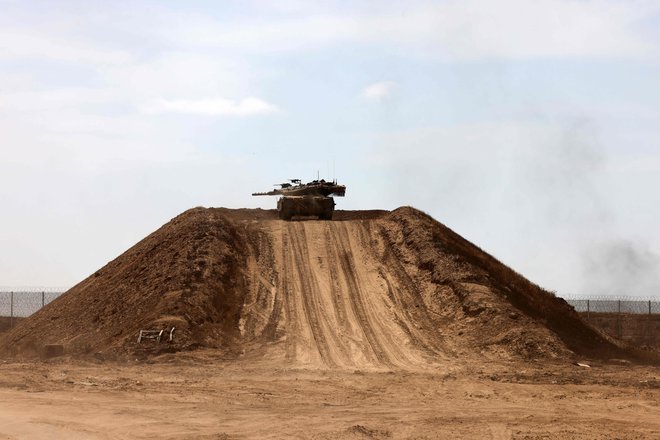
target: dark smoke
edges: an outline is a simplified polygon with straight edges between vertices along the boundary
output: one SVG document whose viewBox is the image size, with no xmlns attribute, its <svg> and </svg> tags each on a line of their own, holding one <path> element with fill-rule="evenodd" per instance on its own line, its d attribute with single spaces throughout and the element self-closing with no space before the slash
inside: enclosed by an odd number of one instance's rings
<svg viewBox="0 0 660 440">
<path fill-rule="evenodd" d="M 594 129 L 587 119 L 579 119 L 571 122 L 553 139 L 546 141 L 542 139 L 531 139 L 536 143 L 527 147 L 528 152 L 521 163 L 522 186 L 530 186 L 527 195 L 532 199 L 529 204 L 539 211 L 534 213 L 533 220 L 542 223 L 549 219 L 556 225 L 581 228 L 586 224 L 592 225 L 596 223 L 600 226 L 610 221 L 612 213 L 599 189 L 607 159 L 605 152 L 598 145 Z"/>
<path fill-rule="evenodd" d="M 584 284 L 584 293 L 613 296 L 660 296 L 660 256 L 652 251 L 643 243 L 623 240 L 595 244 L 585 250 L 582 256 Z"/>
<path fill-rule="evenodd" d="M 649 296 L 660 295 L 660 257 L 643 243 L 626 238 L 632 231 L 617 230 L 616 223 L 617 212 L 602 189 L 609 178 L 607 172 L 608 156 L 600 146 L 594 129 L 588 120 L 582 119 L 569 124 L 553 149 L 538 149 L 544 156 L 536 155 L 530 167 L 532 184 L 536 187 L 534 192 L 542 199 L 545 212 L 556 224 L 574 231 L 578 260 L 581 291 L 576 293 L 583 295 Z"/>
</svg>

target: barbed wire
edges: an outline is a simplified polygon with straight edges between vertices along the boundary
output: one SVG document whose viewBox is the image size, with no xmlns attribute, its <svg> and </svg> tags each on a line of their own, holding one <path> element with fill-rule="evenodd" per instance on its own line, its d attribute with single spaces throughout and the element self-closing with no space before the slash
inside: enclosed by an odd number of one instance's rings
<svg viewBox="0 0 660 440">
<path fill-rule="evenodd" d="M 645 296 L 614 295 L 581 295 L 563 294 L 557 296 L 568 301 L 571 300 L 582 300 L 615 301 L 655 301 L 660 302 L 660 296 L 655 295 Z"/>
<path fill-rule="evenodd" d="M 592 299 L 574 299 L 566 301 L 577 311 L 580 312 L 606 313 L 615 314 L 660 314 L 660 301 L 644 300 L 608 300 Z"/>
<path fill-rule="evenodd" d="M 0 293 L 4 292 L 25 293 L 57 292 L 62 293 L 66 292 L 71 287 L 59 286 L 0 286 Z"/>
</svg>

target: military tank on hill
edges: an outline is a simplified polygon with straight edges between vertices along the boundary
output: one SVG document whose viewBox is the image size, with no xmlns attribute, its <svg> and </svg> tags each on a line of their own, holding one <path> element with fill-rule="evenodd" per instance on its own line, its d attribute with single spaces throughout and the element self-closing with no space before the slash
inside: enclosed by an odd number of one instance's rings
<svg viewBox="0 0 660 440">
<path fill-rule="evenodd" d="M 276 195 L 283 196 L 278 199 L 277 208 L 280 219 L 289 220 L 296 216 L 304 217 L 313 216 L 317 217 L 322 220 L 331 220 L 334 212 L 335 203 L 333 196 L 344 197 L 346 189 L 345 185 L 339 185 L 336 180 L 329 182 L 322 179 L 318 180 L 314 180 L 308 183 L 302 183 L 300 179 L 291 179 L 287 182 L 274 185 L 280 188 L 267 192 L 258 192 L 251 194 L 254 196 L 272 196 Z"/>
</svg>

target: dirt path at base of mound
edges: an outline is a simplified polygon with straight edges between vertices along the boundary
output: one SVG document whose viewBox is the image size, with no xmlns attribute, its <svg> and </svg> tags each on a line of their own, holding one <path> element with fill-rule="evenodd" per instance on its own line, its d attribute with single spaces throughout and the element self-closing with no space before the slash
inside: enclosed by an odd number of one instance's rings
<svg viewBox="0 0 660 440">
<path fill-rule="evenodd" d="M 99 439 L 159 439 L 176 440 L 277 439 L 355 440 L 362 439 L 517 439 L 524 440 L 561 439 L 587 440 L 615 438 L 625 440 L 660 438 L 659 404 L 660 400 L 660 377 L 656 368 L 629 366 L 594 366 L 589 369 L 573 365 L 547 366 L 500 365 L 449 374 L 398 371 L 380 372 L 293 369 L 281 370 L 244 363 L 214 361 L 201 357 L 197 359 L 167 359 L 167 363 L 138 364 L 134 365 L 64 363 L 0 364 L 0 440 Z"/>
<path fill-rule="evenodd" d="M 429 323 L 412 316 L 405 302 L 414 295 L 414 287 L 407 278 L 378 260 L 384 246 L 371 220 L 356 220 L 348 222 L 307 221 L 303 222 L 269 222 L 264 226 L 272 251 L 272 257 L 263 261 L 254 261 L 251 265 L 253 284 L 242 313 L 244 337 L 251 338 L 266 335 L 282 342 L 271 346 L 265 355 L 299 365 L 322 368 L 402 368 L 411 369 L 427 367 L 446 359 L 440 341 L 422 333 L 420 329 L 429 327 Z M 273 333 L 274 327 L 281 330 Z"/>
</svg>

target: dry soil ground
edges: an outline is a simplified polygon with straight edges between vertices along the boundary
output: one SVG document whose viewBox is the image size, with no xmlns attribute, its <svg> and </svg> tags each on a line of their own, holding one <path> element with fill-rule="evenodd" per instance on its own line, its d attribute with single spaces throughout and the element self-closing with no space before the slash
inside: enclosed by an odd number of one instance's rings
<svg viewBox="0 0 660 440">
<path fill-rule="evenodd" d="M 285 438 L 318 439 L 647 439 L 660 438 L 660 373 L 657 368 L 626 365 L 594 365 L 590 368 L 558 363 L 550 365 L 511 363 L 466 366 L 433 371 L 374 371 L 322 370 L 303 368 L 275 369 L 262 362 L 235 362 L 214 358 L 212 351 L 192 354 L 167 355 L 149 363 L 99 363 L 64 360 L 45 362 L 0 364 L 0 439 L 280 439 Z"/>
</svg>

